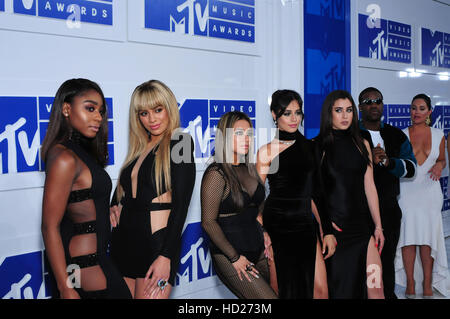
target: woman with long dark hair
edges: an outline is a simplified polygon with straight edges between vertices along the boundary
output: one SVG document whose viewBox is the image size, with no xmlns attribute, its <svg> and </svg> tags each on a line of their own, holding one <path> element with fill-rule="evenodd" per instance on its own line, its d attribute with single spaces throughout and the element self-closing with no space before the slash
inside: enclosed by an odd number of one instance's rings
<svg viewBox="0 0 450 319">
<path fill-rule="evenodd" d="M 268 261 L 265 257 L 265 251 L 263 231 L 257 217 L 265 196 L 265 190 L 256 170 L 253 158 L 253 130 L 251 121 L 245 113 L 236 111 L 224 114 L 219 121 L 216 134 L 214 160 L 205 171 L 202 181 L 201 194 L 202 226 L 211 239 L 210 246 L 214 268 L 222 282 L 238 297 L 242 299 L 273 299 L 277 297 L 275 293 L 270 287 Z"/>
<path fill-rule="evenodd" d="M 320 166 L 326 195 L 324 204 L 329 212 L 338 245 L 334 256 L 327 260 L 327 269 L 330 298 L 384 298 L 380 254 L 384 244 L 384 238 L 380 215 L 377 191 L 374 183 L 371 151 L 368 142 L 360 136 L 357 115 L 357 108 L 351 95 L 347 91 L 337 90 L 330 93 L 324 101 L 321 112 L 320 132 L 316 140 L 321 153 Z"/>
<path fill-rule="evenodd" d="M 448 268 L 441 212 L 443 203 L 443 196 L 440 181 L 441 174 L 446 165 L 445 152 L 445 138 L 442 130 L 430 127 L 431 123 L 432 106 L 430 97 L 424 94 L 417 94 L 411 102 L 411 115 L 412 125 L 402 130 L 410 139 L 418 165 L 416 175 L 412 180 L 401 180 L 400 187 L 401 193 L 399 202 L 403 215 L 401 223 L 399 243 L 397 247 L 396 270 L 396 283 L 406 287 L 405 296 L 410 299 L 415 297 L 417 288 L 423 292 L 423 298 L 428 299 L 433 297 L 433 287 L 444 295 L 450 294 L 450 277 Z"/>
<path fill-rule="evenodd" d="M 333 255 L 337 243 L 331 232 L 331 224 L 326 211 L 323 207 L 316 208 L 323 201 L 319 201 L 323 196 L 318 176 L 317 156 L 312 144 L 297 130 L 303 118 L 302 106 L 303 102 L 299 94 L 291 90 L 279 90 L 273 93 L 270 108 L 274 122 L 279 129 L 274 140 L 260 148 L 258 152 L 257 169 L 262 181 L 269 180 L 270 193 L 266 201 L 262 215 L 263 224 L 268 233 L 272 245 L 279 295 L 280 299 L 307 298 L 328 298 L 328 292 L 324 260 Z M 318 232 L 317 224 L 321 224 L 322 231 Z"/>
<path fill-rule="evenodd" d="M 87 79 L 72 79 L 63 83 L 57 92 L 53 104 L 48 128 L 41 150 L 42 158 L 46 165 L 46 178 L 44 188 L 42 218 L 42 232 L 47 254 L 61 298 L 131 298 L 130 292 L 120 274 L 108 256 L 107 251 L 110 235 L 109 202 L 111 190 L 111 179 L 104 169 L 108 159 L 107 146 L 107 108 L 103 92 L 97 84 Z"/>
</svg>

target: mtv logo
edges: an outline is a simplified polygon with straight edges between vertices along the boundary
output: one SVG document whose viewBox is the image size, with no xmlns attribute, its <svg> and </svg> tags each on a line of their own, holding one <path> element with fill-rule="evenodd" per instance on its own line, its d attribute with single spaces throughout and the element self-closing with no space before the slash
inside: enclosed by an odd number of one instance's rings
<svg viewBox="0 0 450 319">
<path fill-rule="evenodd" d="M 307 14 L 311 14 L 326 17 L 332 18 L 338 20 L 344 20 L 345 14 L 345 7 L 344 0 L 316 0 L 312 1 L 305 1 Z"/>
<path fill-rule="evenodd" d="M 5 11 L 5 0 L 0 0 L 0 11 Z"/>
<path fill-rule="evenodd" d="M 207 24 L 209 17 L 208 0 L 145 0 L 145 28 L 155 29 L 193 35 L 207 36 Z"/>
<path fill-rule="evenodd" d="M 358 20 L 359 28 L 359 56 L 373 59 L 384 60 L 388 60 L 388 51 L 389 47 L 388 42 L 388 26 L 387 20 L 381 19 L 380 22 L 380 28 L 375 27 L 369 28 L 367 22 L 368 16 L 363 14 L 359 14 Z"/>
<path fill-rule="evenodd" d="M 186 99 L 183 104 L 179 106 L 181 126 L 184 132 L 188 132 L 194 140 L 195 147 L 194 158 L 206 158 L 210 156 L 210 150 L 211 131 L 209 121 L 210 121 L 209 114 L 209 101 L 206 99 Z"/>
<path fill-rule="evenodd" d="M 422 65 L 428 65 L 438 67 L 443 67 L 444 65 L 444 32 L 435 31 L 429 30 L 431 29 L 422 28 L 421 36 L 422 46 Z"/>
<path fill-rule="evenodd" d="M 215 272 L 212 266 L 212 261 L 208 246 L 208 237 L 201 227 L 201 222 L 188 224 L 184 231 L 182 237 L 181 257 L 175 284 L 176 286 L 212 276 L 214 276 Z"/>
<path fill-rule="evenodd" d="M 14 0 L 14 4 L 13 2 L 14 8 L 14 13 L 24 14 L 31 15 L 36 15 L 36 4 L 37 0 Z"/>
<path fill-rule="evenodd" d="M 50 293 L 47 288 L 47 280 L 49 279 L 46 268 L 48 266 L 44 263 L 43 252 L 41 251 L 3 258 L 3 261 L 0 257 L 0 297 L 3 299 L 42 299 L 50 297 Z"/>
<path fill-rule="evenodd" d="M 0 170 L 1 174 L 34 171 L 39 170 L 39 161 L 38 156 L 40 144 L 40 138 L 38 130 L 37 97 L 0 97 Z"/>
<path fill-rule="evenodd" d="M 308 72 L 307 77 L 307 88 L 308 94 L 326 95 L 330 92 L 337 89 L 343 89 L 345 85 L 345 57 L 342 53 L 332 52 L 325 56 L 321 50 L 307 49 L 307 58 L 311 65 L 315 66 L 314 72 Z"/>
</svg>

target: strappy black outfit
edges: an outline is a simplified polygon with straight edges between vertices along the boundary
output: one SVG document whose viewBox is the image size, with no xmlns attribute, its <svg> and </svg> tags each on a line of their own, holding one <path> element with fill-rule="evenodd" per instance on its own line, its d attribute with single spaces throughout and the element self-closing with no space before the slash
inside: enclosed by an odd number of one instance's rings
<svg viewBox="0 0 450 319">
<path fill-rule="evenodd" d="M 109 202 L 111 190 L 111 179 L 107 173 L 94 159 L 87 151 L 88 140 L 78 133 L 74 133 L 73 138 L 61 144 L 73 151 L 84 164 L 88 167 L 92 177 L 92 183 L 91 188 L 72 191 L 69 196 L 67 208 L 60 225 L 60 232 L 64 248 L 67 265 L 75 265 L 80 267 L 81 287 L 76 289 L 81 298 L 93 299 L 102 298 L 127 299 L 132 297 L 126 284 L 118 270 L 108 255 L 108 249 L 110 241 L 110 231 Z M 77 247 L 77 250 L 90 251 L 87 255 L 71 256 L 69 249 L 72 240 L 78 236 L 85 236 L 87 240 L 83 240 L 83 247 Z"/>
<path fill-rule="evenodd" d="M 317 163 L 321 160 L 316 158 L 312 145 L 300 132 L 290 133 L 283 131 L 279 131 L 278 139 L 295 141 L 295 143 L 283 151 L 271 161 L 271 169 L 275 169 L 273 165 L 278 165 L 278 171 L 267 175 L 270 188 L 270 192 L 265 204 L 263 214 L 263 224 L 271 239 L 275 262 L 280 299 L 313 299 L 316 252 L 316 248 L 318 237 L 317 226 L 311 208 L 311 200 L 314 198 L 319 210 L 324 235 L 331 233 L 331 224 L 325 209 L 319 205 L 324 201 L 319 199 L 323 196 L 318 176 L 319 172 Z"/>
<path fill-rule="evenodd" d="M 231 187 L 225 176 L 222 164 L 212 163 L 205 171 L 202 181 L 201 194 L 202 226 L 210 238 L 209 246 L 215 271 L 223 283 L 240 299 L 273 299 L 278 298 L 270 286 L 268 263 L 264 255 L 264 241 L 263 232 L 260 224 L 256 219 L 265 197 L 265 190 L 263 185 L 254 177 L 249 174 L 248 167 L 244 164 L 231 166 L 232 173 L 236 176 L 241 186 L 241 193 L 243 201 L 242 208 L 233 201 Z M 244 276 L 241 282 L 232 263 L 237 261 L 241 254 L 255 264 L 255 268 L 259 271 L 259 279 L 249 275 L 253 281 L 249 282 Z"/>
<path fill-rule="evenodd" d="M 172 140 L 170 148 L 171 153 L 177 143 L 189 143 L 190 154 L 184 159 L 183 153 L 179 154 L 183 161 L 179 162 L 174 161 L 172 153 L 170 165 L 171 175 L 172 203 L 152 203 L 153 199 L 157 198 L 154 170 L 154 164 L 156 148 L 150 152 L 143 161 L 139 169 L 137 180 L 136 198 L 132 198 L 132 190 L 131 173 L 138 159 L 136 159 L 124 168 L 120 176 L 120 183 L 124 191 L 124 196 L 121 200 L 122 208 L 119 225 L 113 229 L 113 236 L 111 254 L 123 276 L 131 278 L 144 278 L 154 260 L 160 255 L 167 257 L 171 260 L 170 275 L 168 282 L 173 286 L 175 281 L 176 272 L 180 262 L 181 236 L 195 182 L 195 166 L 193 154 L 194 146 L 191 136 L 187 134 L 180 134 L 181 140 Z M 152 234 L 151 220 L 150 215 L 166 209 L 171 210 L 166 227 L 160 229 Z M 115 194 L 111 205 L 117 204 Z M 161 194 L 168 192 L 163 185 Z M 185 151 L 181 147 L 181 152 Z"/>
</svg>

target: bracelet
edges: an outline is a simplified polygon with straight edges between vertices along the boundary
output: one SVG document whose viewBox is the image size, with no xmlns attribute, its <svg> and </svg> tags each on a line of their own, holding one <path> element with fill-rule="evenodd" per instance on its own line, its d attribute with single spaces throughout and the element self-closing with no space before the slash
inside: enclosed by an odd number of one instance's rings
<svg viewBox="0 0 450 319">
<path fill-rule="evenodd" d="M 240 256 L 239 254 L 237 255 L 232 258 L 230 258 L 230 262 L 233 263 L 239 260 Z"/>
<path fill-rule="evenodd" d="M 384 231 L 384 229 L 380 227 L 375 227 L 375 231 L 376 230 Z"/>
<path fill-rule="evenodd" d="M 264 228 L 262 224 L 260 224 L 261 228 L 263 232 L 267 232 L 265 228 Z"/>
</svg>

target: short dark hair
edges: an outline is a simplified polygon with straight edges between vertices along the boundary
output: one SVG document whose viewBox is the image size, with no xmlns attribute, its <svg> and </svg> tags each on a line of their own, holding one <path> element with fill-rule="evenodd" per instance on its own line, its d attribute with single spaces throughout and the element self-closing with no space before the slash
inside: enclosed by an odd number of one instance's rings
<svg viewBox="0 0 450 319">
<path fill-rule="evenodd" d="M 361 91 L 360 95 L 359 93 L 359 99 L 358 97 L 359 104 L 361 104 L 363 100 L 363 96 L 368 93 L 371 92 L 376 92 L 380 94 L 382 100 L 384 99 L 382 94 L 381 91 L 374 87 L 369 87 Z"/>
<path fill-rule="evenodd" d="M 427 106 L 429 110 L 432 110 L 432 106 L 430 97 L 427 95 L 423 93 L 419 94 L 417 94 L 412 100 L 411 105 L 413 101 L 417 99 L 423 99 L 426 103 Z"/>
<path fill-rule="evenodd" d="M 270 110 L 274 112 L 276 119 L 280 118 L 285 111 L 288 106 L 293 100 L 297 101 L 300 107 L 300 112 L 304 118 L 304 114 L 302 108 L 303 102 L 301 97 L 299 93 L 292 90 L 284 89 L 282 90 L 278 90 L 273 93 L 271 102 L 270 106 Z"/>
</svg>

